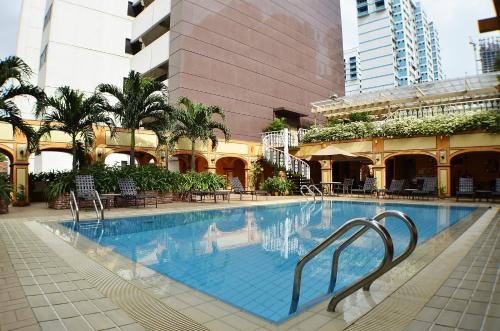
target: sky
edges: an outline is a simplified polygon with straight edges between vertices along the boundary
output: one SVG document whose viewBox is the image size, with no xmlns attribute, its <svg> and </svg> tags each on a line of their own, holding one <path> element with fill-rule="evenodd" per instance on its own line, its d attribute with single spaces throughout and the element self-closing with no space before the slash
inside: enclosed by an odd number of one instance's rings
<svg viewBox="0 0 500 331">
<path fill-rule="evenodd" d="M 451 78 L 475 74 L 475 66 L 474 53 L 472 47 L 469 43 L 469 36 L 475 40 L 479 38 L 477 26 L 478 19 L 494 16 L 494 8 L 491 0 L 421 0 L 431 20 L 434 20 L 439 32 L 441 43 L 442 60 L 445 74 L 447 78 Z M 15 53 L 19 14 L 22 0 L 0 0 L 2 7 L 0 14 L 0 59 Z M 341 0 L 344 50 L 357 46 L 357 22 L 355 0 Z"/>
</svg>

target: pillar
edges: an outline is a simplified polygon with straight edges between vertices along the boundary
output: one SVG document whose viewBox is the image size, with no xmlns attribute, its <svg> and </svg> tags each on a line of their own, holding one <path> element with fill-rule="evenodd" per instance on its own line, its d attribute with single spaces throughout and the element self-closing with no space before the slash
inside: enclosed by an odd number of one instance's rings
<svg viewBox="0 0 500 331">
<path fill-rule="evenodd" d="M 12 163 L 12 179 L 14 195 L 14 203 L 20 205 L 29 204 L 29 182 L 28 178 L 29 174 L 29 156 L 27 143 L 22 143 L 16 143 L 14 148 L 15 152 L 14 159 Z M 24 192 L 24 199 L 18 199 L 18 194 L 23 190 Z"/>
<path fill-rule="evenodd" d="M 245 182 L 243 184 L 245 188 L 245 190 L 249 190 L 250 186 L 251 186 L 249 182 L 250 174 L 249 175 L 250 168 L 249 170 L 248 166 L 245 166 L 244 171 L 244 180 Z"/>
<path fill-rule="evenodd" d="M 332 162 L 329 160 L 322 160 L 324 161 L 320 161 L 321 167 L 321 181 L 324 182 L 331 182 L 332 180 Z"/>
<path fill-rule="evenodd" d="M 449 197 L 451 194 L 451 167 L 449 159 L 449 137 L 445 136 L 436 136 L 437 156 L 438 160 L 437 165 L 438 191 L 440 196 Z"/>
<path fill-rule="evenodd" d="M 373 175 L 376 179 L 376 186 L 380 189 L 385 187 L 386 175 L 386 169 L 384 159 L 384 140 L 380 138 L 374 138 L 372 141 L 372 147 L 373 157 L 374 163 L 372 167 Z"/>
</svg>

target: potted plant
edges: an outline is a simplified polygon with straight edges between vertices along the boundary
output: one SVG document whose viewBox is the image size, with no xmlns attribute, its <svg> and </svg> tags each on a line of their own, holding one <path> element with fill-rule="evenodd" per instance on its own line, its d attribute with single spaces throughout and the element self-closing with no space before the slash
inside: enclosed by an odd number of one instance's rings
<svg viewBox="0 0 500 331">
<path fill-rule="evenodd" d="M 4 214 L 8 213 L 8 207 L 11 201 L 12 187 L 8 181 L 2 176 L 0 176 L 0 214 Z"/>
<path fill-rule="evenodd" d="M 26 187 L 23 185 L 19 185 L 16 194 L 16 199 L 13 205 L 17 207 L 24 207 L 29 205 L 30 204 L 27 200 L 26 191 Z"/>
<path fill-rule="evenodd" d="M 270 177 L 265 180 L 261 185 L 261 189 L 271 194 L 278 195 L 285 195 L 292 188 L 293 184 L 290 180 L 281 178 L 276 176 L 274 177 Z"/>
</svg>

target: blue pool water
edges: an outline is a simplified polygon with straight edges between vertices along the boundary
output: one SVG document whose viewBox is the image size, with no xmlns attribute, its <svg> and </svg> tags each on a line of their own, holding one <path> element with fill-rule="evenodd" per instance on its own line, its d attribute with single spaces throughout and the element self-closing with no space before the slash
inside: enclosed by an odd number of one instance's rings
<svg viewBox="0 0 500 331">
<path fill-rule="evenodd" d="M 105 220 L 102 226 L 103 231 L 96 231 L 85 226 L 88 222 L 81 222 L 80 227 L 74 229 L 89 238 L 136 262 L 141 263 L 158 272 L 246 311 L 273 322 L 280 322 L 289 317 L 290 302 L 292 291 L 294 269 L 298 259 L 350 219 L 363 216 L 370 217 L 384 210 L 396 209 L 408 214 L 414 221 L 418 229 L 419 244 L 470 214 L 475 208 L 441 206 L 325 201 L 238 208 L 210 211 L 179 213 Z M 369 230 L 365 235 L 344 251 L 341 258 L 336 291 L 348 285 L 377 266 L 383 255 L 383 243 L 373 230 Z M 325 298 L 331 267 L 333 246 L 313 259 L 304 269 L 299 309 L 315 303 Z M 385 224 L 393 239 L 395 246 L 395 256 L 400 254 L 408 244 L 409 232 L 401 221 L 388 219 Z M 63 222 L 64 227 L 73 228 L 73 222 Z"/>
</svg>

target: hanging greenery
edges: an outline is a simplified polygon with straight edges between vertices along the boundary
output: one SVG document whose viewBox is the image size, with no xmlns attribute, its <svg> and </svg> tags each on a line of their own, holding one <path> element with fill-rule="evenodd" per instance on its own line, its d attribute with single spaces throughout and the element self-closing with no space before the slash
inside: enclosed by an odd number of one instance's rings
<svg viewBox="0 0 500 331">
<path fill-rule="evenodd" d="M 307 143 L 346 140 L 381 137 L 389 138 L 402 137 L 442 135 L 448 136 L 454 134 L 478 130 L 494 134 L 500 133 L 500 112 L 469 112 L 465 113 L 450 114 L 418 119 L 414 118 L 404 118 L 392 119 L 376 122 L 361 122 L 337 123 L 330 126 L 313 128 L 305 134 L 302 142 Z"/>
</svg>

